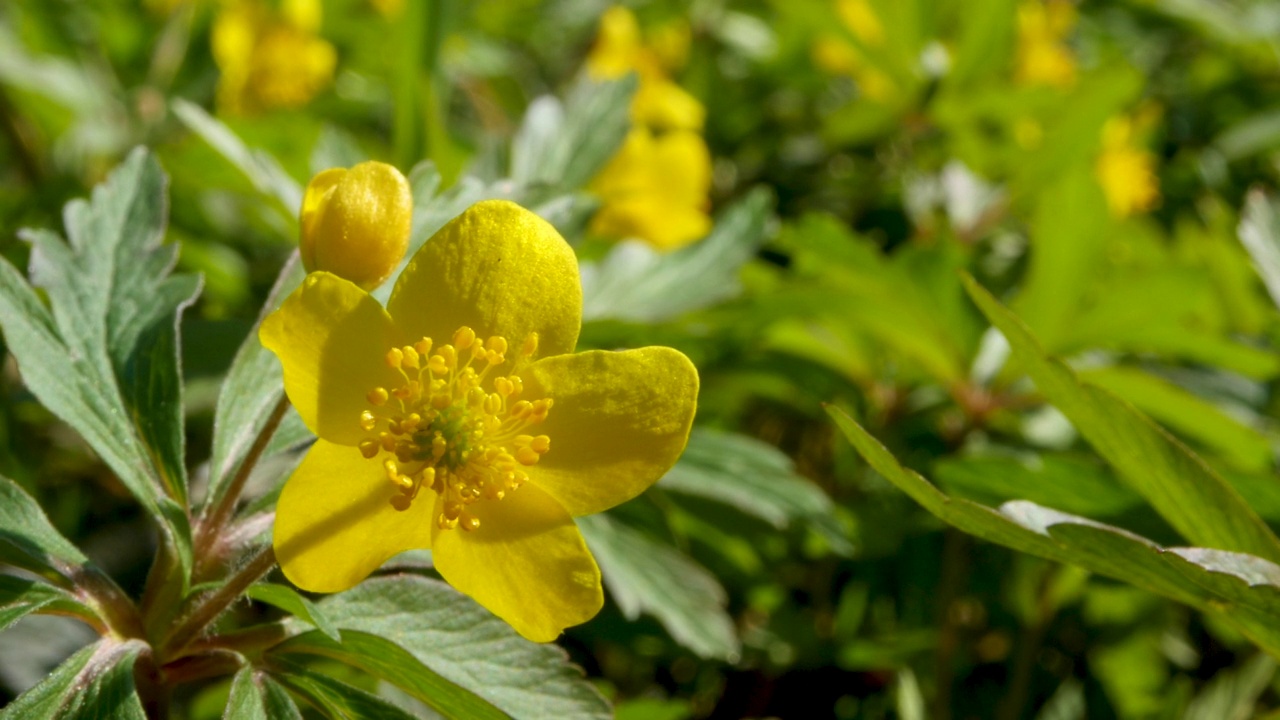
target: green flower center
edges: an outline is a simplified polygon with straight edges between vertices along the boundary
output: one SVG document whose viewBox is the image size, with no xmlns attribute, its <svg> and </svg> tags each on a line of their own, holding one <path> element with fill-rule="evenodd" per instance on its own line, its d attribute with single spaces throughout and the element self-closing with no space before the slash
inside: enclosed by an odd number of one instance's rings
<svg viewBox="0 0 1280 720">
<path fill-rule="evenodd" d="M 389 349 L 383 358 L 387 365 L 400 373 L 404 384 L 391 389 L 376 387 L 366 395 L 374 409 L 361 412 L 360 425 L 371 434 L 358 444 L 363 457 L 381 461 L 388 479 L 401 490 L 390 502 L 398 510 L 407 510 L 424 485 L 442 497 L 442 510 L 436 519 L 440 529 L 476 530 L 481 522 L 467 507 L 481 500 L 499 501 L 529 480 L 524 468 L 535 464 L 550 448 L 549 436 L 527 434 L 529 428 L 544 421 L 554 402 L 549 397 L 532 402 L 518 399 L 524 385 L 515 370 L 533 356 L 537 349 L 537 333 L 526 338 L 510 371 L 505 375 L 488 376 L 507 362 L 508 341 L 498 335 L 483 341 L 467 326 L 454 333 L 453 342 L 434 349 L 432 340 L 425 337 L 413 345 Z"/>
</svg>

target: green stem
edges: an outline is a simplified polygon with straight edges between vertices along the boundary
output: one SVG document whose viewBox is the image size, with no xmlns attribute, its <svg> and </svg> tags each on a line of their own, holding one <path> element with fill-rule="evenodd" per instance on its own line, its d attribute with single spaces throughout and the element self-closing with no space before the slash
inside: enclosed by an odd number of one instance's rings
<svg viewBox="0 0 1280 720">
<path fill-rule="evenodd" d="M 195 606 L 173 629 L 160 645 L 159 656 L 167 660 L 180 657 L 181 652 L 198 639 L 206 628 L 241 596 L 246 589 L 265 575 L 275 566 L 276 560 L 273 548 L 268 544 L 252 558 L 222 586 L 199 599 Z"/>
</svg>

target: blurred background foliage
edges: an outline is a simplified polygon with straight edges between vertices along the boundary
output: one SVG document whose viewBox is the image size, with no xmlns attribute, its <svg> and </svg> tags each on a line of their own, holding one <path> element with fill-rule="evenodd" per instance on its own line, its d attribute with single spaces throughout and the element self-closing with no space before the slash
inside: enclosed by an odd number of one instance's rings
<svg viewBox="0 0 1280 720">
<path fill-rule="evenodd" d="M 320 169 L 376 157 L 414 171 L 417 239 L 480 197 L 512 196 L 551 219 L 580 252 L 587 303 L 583 346 L 674 345 L 695 360 L 704 379 L 698 425 L 683 462 L 645 497 L 581 524 L 604 571 L 610 600 L 599 617 L 560 641 L 627 720 L 758 717 L 911 718 L 1248 718 L 1280 707 L 1274 661 L 1214 618 L 1110 579 L 1009 551 L 947 528 L 856 457 L 821 409 L 824 402 L 850 411 L 900 458 L 953 496 L 993 505 L 1019 498 L 1128 529 L 1163 544 L 1181 545 L 1177 532 L 1123 483 L 1007 359 L 1010 350 L 964 293 L 962 270 L 1003 298 L 1051 353 L 1162 424 L 1224 476 L 1272 527 L 1280 526 L 1276 465 L 1279 316 L 1238 234 L 1276 240 L 1267 198 L 1280 173 L 1280 5 L 1263 1 L 871 0 L 652 0 L 619 8 L 594 0 L 146 0 L 7 0 L 0 9 L 0 254 L 22 267 L 28 258 L 19 227 L 59 228 L 62 203 L 85 194 L 136 144 L 154 147 L 171 179 L 169 241 L 181 244 L 181 269 L 204 274 L 205 291 L 184 322 L 190 456 L 207 458 L 217 388 L 295 242 L 299 184 Z M 0 470 L 39 498 L 57 526 L 130 589 L 141 587 L 152 538 L 124 492 L 83 443 L 32 400 L 11 362 L 0 377 Z M 76 626 L 38 619 L 0 636 L 0 681 L 12 695 L 81 643 Z M 218 715 L 227 684 L 197 688 L 180 708 L 191 719 Z"/>
</svg>

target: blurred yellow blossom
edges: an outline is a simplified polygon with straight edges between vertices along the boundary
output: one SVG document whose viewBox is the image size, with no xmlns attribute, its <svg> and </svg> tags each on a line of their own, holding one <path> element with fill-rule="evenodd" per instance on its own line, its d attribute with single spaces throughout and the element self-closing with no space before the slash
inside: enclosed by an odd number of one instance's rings
<svg viewBox="0 0 1280 720">
<path fill-rule="evenodd" d="M 711 158 L 703 139 L 696 133 L 684 130 L 674 130 L 658 135 L 643 127 L 636 127 L 629 134 L 622 148 L 591 184 L 591 189 L 602 198 L 603 206 L 593 219 L 591 231 L 599 236 L 643 239 L 659 250 L 673 250 L 704 237 L 712 226 L 707 210 L 711 178 Z"/>
<path fill-rule="evenodd" d="M 581 323 L 582 297 L 575 253 L 551 225 L 533 213 L 507 201 L 485 201 L 471 207 L 428 240 L 400 276 L 385 308 L 361 288 L 328 272 L 315 272 L 262 324 L 259 338 L 282 362 L 286 395 L 318 439 L 285 485 L 278 501 L 273 543 L 282 571 L 300 589 L 332 593 L 355 586 L 391 556 L 412 548 L 429 548 L 440 576 L 533 640 L 545 642 L 597 614 L 603 601 L 600 572 L 572 518 L 601 511 L 636 497 L 667 472 L 685 448 L 695 411 L 699 381 L 695 367 L 683 354 L 666 347 L 574 353 Z"/>
<path fill-rule="evenodd" d="M 614 6 L 601 16 L 598 38 L 587 58 L 586 65 L 589 74 L 595 79 L 614 79 L 633 71 L 639 76 L 639 86 L 632 102 L 632 117 L 635 122 L 659 129 L 702 130 L 705 118 L 705 110 L 699 101 L 670 79 L 659 52 L 643 43 L 639 26 L 635 17 L 626 7 Z M 673 59 L 683 53 L 679 48 L 679 40 L 663 35 L 661 50 Z"/>
<path fill-rule="evenodd" d="M 387 278 L 404 257 L 409 240 L 413 202 L 407 180 L 395 167 L 371 161 L 358 164 L 350 169 L 334 168 L 319 172 L 307 186 L 300 214 L 300 255 L 304 268 L 309 272 L 324 270 L 348 280 L 365 289 L 372 289 Z"/>
<path fill-rule="evenodd" d="M 1156 161 L 1154 154 L 1137 145 L 1135 137 L 1135 122 L 1129 117 L 1116 117 L 1107 121 L 1102 132 L 1102 149 L 1095 166 L 1096 175 L 1101 186 L 1112 214 L 1118 217 L 1126 217 L 1153 209 L 1160 199 L 1159 184 L 1155 171 Z"/>
<path fill-rule="evenodd" d="M 1060 88 L 1070 87 L 1076 80 L 1077 64 L 1075 54 L 1065 41 L 1076 25 L 1076 11 L 1069 0 L 1032 0 L 1020 4 L 1017 11 L 1018 35 L 1015 76 L 1017 82 L 1028 85 L 1043 85 Z"/>
<path fill-rule="evenodd" d="M 863 50 L 847 39 L 849 35 L 823 34 L 816 39 L 812 48 L 813 62 L 827 72 L 852 78 L 865 98 L 884 103 L 890 100 L 895 96 L 895 84 L 891 77 L 868 60 Z M 877 47 L 885 43 L 885 30 L 875 10 L 868 0 L 837 0 L 834 7 L 836 14 L 844 28 L 865 48 Z"/>
<path fill-rule="evenodd" d="M 399 16 L 403 9 L 404 5 L 404 0 L 370 0 L 370 2 L 380 14 L 389 19 L 393 19 Z"/>
<path fill-rule="evenodd" d="M 213 56 L 221 72 L 218 89 L 218 104 L 221 109 L 233 113 L 250 113 L 269 109 L 298 107 L 308 102 L 332 81 L 336 64 L 336 52 L 333 46 L 318 35 L 322 10 L 319 0 L 285 0 L 277 10 L 257 0 L 232 0 L 225 4 L 215 21 L 212 32 Z"/>
</svg>

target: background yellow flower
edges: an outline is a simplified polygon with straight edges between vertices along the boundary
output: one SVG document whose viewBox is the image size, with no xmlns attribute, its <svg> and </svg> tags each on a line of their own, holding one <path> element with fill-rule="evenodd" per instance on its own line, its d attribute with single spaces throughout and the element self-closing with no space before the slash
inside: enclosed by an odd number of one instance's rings
<svg viewBox="0 0 1280 720">
<path fill-rule="evenodd" d="M 319 0 L 288 0 L 278 12 L 256 0 L 238 0 L 225 5 L 215 21 L 212 33 L 213 56 L 221 72 L 218 89 L 218 105 L 222 110 L 233 113 L 250 113 L 276 108 L 289 108 L 304 105 L 332 82 L 337 57 L 334 47 L 318 35 L 322 10 Z"/>
</svg>

